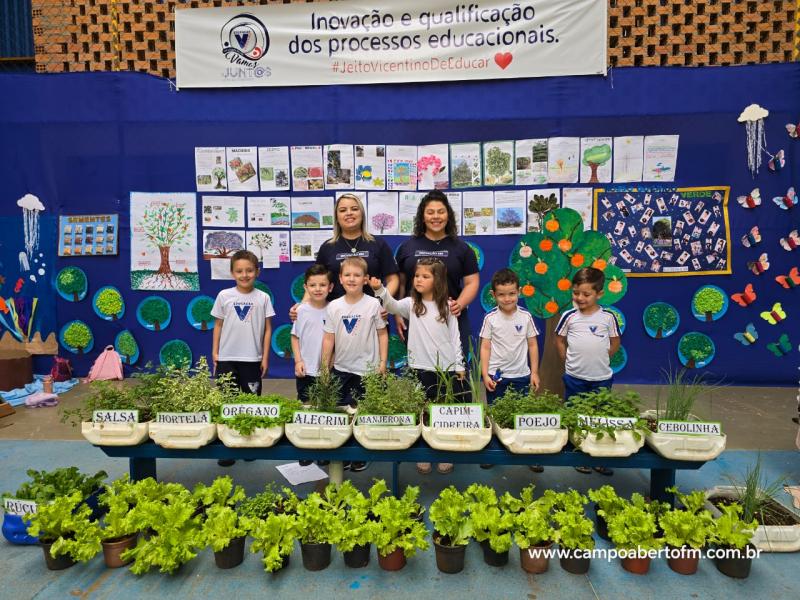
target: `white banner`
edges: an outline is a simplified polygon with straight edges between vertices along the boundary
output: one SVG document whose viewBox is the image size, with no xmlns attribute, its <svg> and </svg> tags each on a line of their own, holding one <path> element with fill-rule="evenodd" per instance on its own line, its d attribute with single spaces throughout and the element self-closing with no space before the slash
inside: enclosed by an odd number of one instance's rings
<svg viewBox="0 0 800 600">
<path fill-rule="evenodd" d="M 224 8 L 178 9 L 175 14 L 177 87 L 243 87 L 386 83 L 600 74 L 606 70 L 607 2 L 598 0 L 488 0 L 466 4 L 455 0 L 407 0 L 401 3 L 380 0 L 376 3 L 352 2 L 312 3 Z"/>
</svg>

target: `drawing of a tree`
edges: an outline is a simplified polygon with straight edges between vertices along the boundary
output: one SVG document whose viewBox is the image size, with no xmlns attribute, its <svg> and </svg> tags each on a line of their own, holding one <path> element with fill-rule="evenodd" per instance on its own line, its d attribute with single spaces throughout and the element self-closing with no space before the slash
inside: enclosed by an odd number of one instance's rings
<svg viewBox="0 0 800 600">
<path fill-rule="evenodd" d="M 712 322 L 717 314 L 724 308 L 725 302 L 725 298 L 720 290 L 714 287 L 702 287 L 695 295 L 693 301 L 693 309 L 696 314 L 705 316 L 706 322 Z"/>
<path fill-rule="evenodd" d="M 494 146 L 487 151 L 486 158 L 486 171 L 493 179 L 495 183 L 504 181 L 504 177 L 510 172 L 511 160 L 511 153 L 503 152 L 501 148 Z"/>
<path fill-rule="evenodd" d="M 239 214 L 238 210 L 234 207 L 228 207 L 226 212 L 228 219 L 229 223 L 234 223 L 238 220 Z"/>
<path fill-rule="evenodd" d="M 138 353 L 139 349 L 136 341 L 130 331 L 125 330 L 118 336 L 117 340 L 116 349 L 123 359 L 124 364 L 130 365 L 132 357 Z"/>
<path fill-rule="evenodd" d="M 90 328 L 84 323 L 80 321 L 73 321 L 63 333 L 63 339 L 65 344 L 70 347 L 75 348 L 78 354 L 83 354 L 85 348 L 89 346 L 92 340 L 92 334 Z"/>
<path fill-rule="evenodd" d="M 251 237 L 251 244 L 259 249 L 258 257 L 261 262 L 263 262 L 265 253 L 273 244 L 273 239 L 270 234 L 263 232 L 258 232 Z"/>
<path fill-rule="evenodd" d="M 220 167 L 215 167 L 212 172 L 212 176 L 217 179 L 217 182 L 214 189 L 223 189 L 224 187 L 222 183 L 226 176 L 226 173 L 224 169 Z"/>
<path fill-rule="evenodd" d="M 211 312 L 214 302 L 209 296 L 201 296 L 192 306 L 191 314 L 193 320 L 201 324 L 201 330 L 205 332 L 208 328 L 208 325 L 213 319 Z"/>
<path fill-rule="evenodd" d="M 170 317 L 170 308 L 168 302 L 162 298 L 156 297 L 145 299 L 141 305 L 139 311 L 141 317 L 144 322 L 152 326 L 155 331 L 160 331 L 161 325 Z"/>
<path fill-rule="evenodd" d="M 708 363 L 714 351 L 713 343 L 709 337 L 704 334 L 697 332 L 691 332 L 684 335 L 679 342 L 679 351 L 686 360 L 685 366 L 688 368 L 696 368 L 697 365 L 704 366 Z"/>
<path fill-rule="evenodd" d="M 95 300 L 95 305 L 100 314 L 104 316 L 109 317 L 113 320 L 117 320 L 124 307 L 124 301 L 119 291 L 114 288 L 107 287 L 98 294 Z"/>
<path fill-rule="evenodd" d="M 676 310 L 670 304 L 659 302 L 652 304 L 646 308 L 644 316 L 644 323 L 647 328 L 655 332 L 655 338 L 659 339 L 663 338 L 665 332 L 670 332 L 678 325 L 678 315 Z"/>
<path fill-rule="evenodd" d="M 608 307 L 619 301 L 627 292 L 627 280 L 624 272 L 618 267 L 608 262 L 611 255 L 610 243 L 604 235 L 596 231 L 585 231 L 580 214 L 573 209 L 561 208 L 546 213 L 542 221 L 542 232 L 531 232 L 522 237 L 512 252 L 509 266 L 520 278 L 522 296 L 529 311 L 536 316 L 547 320 L 545 348 L 541 369 L 544 387 L 557 395 L 562 388 L 563 365 L 558 357 L 552 338 L 560 313 L 572 307 L 572 279 L 579 268 L 592 266 L 604 272 L 605 278 L 604 293 L 599 302 Z"/>
<path fill-rule="evenodd" d="M 63 294 L 72 296 L 74 302 L 78 302 L 87 289 L 87 280 L 83 271 L 76 267 L 66 267 L 59 272 L 56 279 L 56 287 Z"/>
<path fill-rule="evenodd" d="M 385 229 L 390 229 L 394 226 L 395 222 L 395 218 L 393 215 L 386 213 L 379 213 L 372 216 L 372 224 L 375 229 L 379 229 L 380 233 L 383 234 Z"/>
<path fill-rule="evenodd" d="M 233 253 L 244 248 L 244 241 L 241 235 L 237 233 L 226 231 L 215 231 L 207 235 L 205 239 L 204 256 L 218 258 L 225 258 L 229 256 Z"/>
<path fill-rule="evenodd" d="M 160 264 L 156 274 L 162 278 L 171 279 L 173 273 L 170 263 L 170 254 L 172 247 L 177 248 L 188 244 L 188 239 L 190 219 L 186 214 L 183 206 L 178 204 L 165 202 L 145 209 L 141 223 L 148 242 L 160 252 Z"/>
<path fill-rule="evenodd" d="M 590 167 L 591 171 L 591 176 L 588 183 L 599 183 L 597 172 L 598 168 L 607 162 L 612 157 L 611 147 L 607 144 L 601 144 L 603 145 L 593 146 L 588 148 L 584 151 L 583 160 L 583 164 Z"/>
<path fill-rule="evenodd" d="M 159 355 L 161 364 L 165 366 L 171 366 L 177 368 L 185 368 L 191 366 L 192 360 L 192 354 L 188 344 L 182 340 L 176 339 L 165 343 L 161 350 Z"/>
<path fill-rule="evenodd" d="M 529 202 L 528 207 L 529 211 L 537 214 L 539 226 L 540 228 L 545 214 L 560 207 L 555 193 L 551 193 L 547 196 L 540 194 L 534 194 L 533 199 Z"/>
</svg>

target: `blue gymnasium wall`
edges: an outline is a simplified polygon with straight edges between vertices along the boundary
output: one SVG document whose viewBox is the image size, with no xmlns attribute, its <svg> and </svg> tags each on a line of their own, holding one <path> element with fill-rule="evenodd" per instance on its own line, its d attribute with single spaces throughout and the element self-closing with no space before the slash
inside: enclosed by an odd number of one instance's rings
<svg viewBox="0 0 800 600">
<path fill-rule="evenodd" d="M 132 330 L 143 351 L 139 364 L 157 359 L 158 350 L 167 339 L 184 338 L 198 355 L 210 353 L 211 335 L 192 329 L 183 315 L 193 293 L 166 293 L 174 311 L 171 325 L 163 332 L 147 332 L 136 322 L 135 307 L 149 292 L 130 292 L 129 191 L 173 192 L 194 190 L 194 150 L 195 146 L 294 145 L 336 143 L 419 144 L 558 136 L 611 136 L 627 134 L 681 134 L 676 186 L 731 185 L 730 215 L 733 250 L 731 276 L 631 279 L 628 294 L 618 305 L 629 321 L 623 342 L 631 358 L 617 380 L 632 383 L 658 382 L 661 368 L 677 362 L 676 348 L 680 335 L 693 329 L 710 334 L 718 351 L 708 370 L 734 384 L 785 385 L 796 384 L 800 310 L 799 290 L 782 290 L 773 280 L 800 262 L 800 251 L 789 253 L 780 248 L 777 240 L 799 224 L 800 208 L 781 212 L 770 200 L 796 182 L 799 141 L 789 139 L 783 125 L 800 119 L 800 64 L 721 68 L 631 68 L 614 70 L 609 78 L 583 77 L 408 85 L 342 86 L 246 90 L 174 91 L 165 80 L 140 74 L 0 75 L 0 216 L 19 216 L 15 201 L 28 191 L 42 198 L 49 214 L 120 213 L 120 252 L 118 256 L 59 260 L 58 269 L 70 263 L 86 270 L 90 287 L 86 301 L 74 304 L 57 299 L 58 325 L 76 317 L 90 323 L 95 335 L 95 354 L 123 328 Z M 741 110 L 753 101 L 771 110 L 765 129 L 770 150 L 786 149 L 787 165 L 779 174 L 768 173 L 765 163 L 754 182 L 747 169 L 744 126 L 735 121 Z M 746 310 L 733 304 L 721 321 L 705 324 L 691 317 L 690 299 L 699 285 L 712 282 L 730 293 L 742 290 L 747 282 L 754 282 L 759 300 Z M 648 338 L 640 321 L 643 308 L 655 299 L 672 302 L 681 313 L 679 333 L 661 341 Z M 126 314 L 119 323 L 107 323 L 94 316 L 90 300 L 96 288 L 106 284 L 116 285 L 126 296 Z M 262 275 L 276 295 L 276 326 L 288 322 L 289 283 L 308 266 L 299 262 Z M 516 237 L 474 237 L 486 255 L 481 285 L 506 262 Z M 757 314 L 780 299 L 790 318 L 779 326 L 769 326 Z M 731 337 L 752 320 L 762 336 L 756 347 L 744 348 Z M 734 198 L 759 185 L 764 203 L 755 212 L 740 209 Z M 784 331 L 792 337 L 793 352 L 780 360 L 765 350 Z M 756 249 L 744 249 L 738 239 L 754 224 L 759 224 L 765 241 Z M 758 278 L 746 270 L 746 262 L 768 251 L 772 269 Z M 210 280 L 209 264 L 199 259 L 202 292 L 213 296 L 226 284 Z M 291 377 L 291 363 L 272 355 L 271 376 Z M 471 310 L 473 332 L 477 332 L 484 312 L 477 301 Z M 87 372 L 92 357 L 71 357 L 80 374 Z M 394 249 L 404 238 L 387 238 Z"/>
</svg>

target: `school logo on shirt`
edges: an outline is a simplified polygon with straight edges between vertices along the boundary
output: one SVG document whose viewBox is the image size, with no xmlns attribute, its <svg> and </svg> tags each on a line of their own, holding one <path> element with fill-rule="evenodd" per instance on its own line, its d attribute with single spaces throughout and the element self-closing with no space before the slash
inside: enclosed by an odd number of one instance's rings
<svg viewBox="0 0 800 600">
<path fill-rule="evenodd" d="M 604 338 L 604 336 L 602 333 L 598 333 L 598 327 L 596 326 L 589 326 L 590 331 L 595 337 Z"/>
<path fill-rule="evenodd" d="M 448 250 L 439 250 L 435 251 L 431 250 L 417 250 L 413 253 L 415 257 L 431 257 L 446 258 L 450 255 Z"/>
<path fill-rule="evenodd" d="M 518 333 L 522 331 L 523 326 L 521 325 L 515 325 L 515 328 Z"/>
<path fill-rule="evenodd" d="M 241 322 L 249 322 L 252 306 L 252 304 L 240 303 L 242 304 L 236 303 L 232 306 Z"/>
<path fill-rule="evenodd" d="M 355 257 L 360 257 L 366 259 L 370 258 L 370 253 L 368 250 L 361 251 L 342 253 L 336 253 L 336 260 L 340 262 L 346 258 Z"/>
<path fill-rule="evenodd" d="M 355 327 L 360 317 L 358 316 L 352 316 L 348 317 L 343 315 L 342 319 L 343 323 L 348 334 L 353 333 Z"/>
</svg>

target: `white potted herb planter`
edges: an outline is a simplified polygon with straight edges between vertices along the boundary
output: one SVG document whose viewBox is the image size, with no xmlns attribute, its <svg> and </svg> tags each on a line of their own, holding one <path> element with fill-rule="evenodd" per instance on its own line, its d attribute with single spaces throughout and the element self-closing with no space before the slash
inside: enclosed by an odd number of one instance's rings
<svg viewBox="0 0 800 600">
<path fill-rule="evenodd" d="M 155 420 L 149 424 L 149 436 L 158 445 L 166 448 L 177 449 L 196 449 L 206 445 L 215 440 L 217 436 L 217 426 L 211 421 L 210 412 L 202 412 L 198 413 L 158 413 Z"/>
<path fill-rule="evenodd" d="M 85 421 L 81 423 L 81 433 L 91 444 L 102 446 L 132 446 L 141 444 L 148 439 L 149 427 L 149 422 L 139 423 L 135 422 L 131 423 L 101 423 Z"/>
<path fill-rule="evenodd" d="M 570 439 L 575 447 L 585 453 L 595 457 L 626 457 L 636 453 L 644 444 L 645 439 L 643 433 L 625 429 L 615 431 L 615 439 L 606 433 L 601 439 L 597 434 L 587 432 L 585 436 L 579 437 L 574 431 L 570 431 Z"/>
<path fill-rule="evenodd" d="M 255 428 L 251 434 L 245 435 L 230 426 L 222 424 L 217 424 L 217 434 L 219 438 L 225 446 L 233 448 L 262 448 L 274 446 L 284 433 L 284 426 L 280 425 L 271 427 Z"/>
<path fill-rule="evenodd" d="M 780 506 L 795 519 L 795 525 L 759 525 L 756 530 L 751 542 L 755 547 L 765 552 L 793 552 L 800 551 L 800 516 L 782 504 Z M 710 511 L 715 518 L 721 516 L 721 511 L 709 500 L 715 497 L 734 498 L 738 497 L 737 488 L 733 486 L 716 486 L 706 491 L 706 500 L 705 508 Z"/>
<path fill-rule="evenodd" d="M 292 422 L 285 425 L 285 435 L 293 445 L 299 448 L 310 449 L 332 449 L 340 447 L 351 437 L 353 429 L 352 422 L 352 415 L 348 412 L 322 412 L 310 411 L 296 411 Z"/>
<path fill-rule="evenodd" d="M 448 451 L 477 451 L 482 449 L 491 441 L 492 431 L 483 412 L 483 404 L 472 403 L 468 404 L 433 404 L 429 406 L 429 425 L 422 425 L 422 437 L 433 449 Z"/>
<path fill-rule="evenodd" d="M 400 450 L 407 449 L 419 439 L 422 431 L 422 424 L 416 422 L 415 415 L 411 414 L 395 415 L 360 415 L 356 413 L 353 431 L 355 438 L 363 447 L 373 450 Z"/>
<path fill-rule="evenodd" d="M 662 457 L 674 460 L 708 461 L 714 459 L 722 453 L 726 446 L 726 435 L 721 432 L 720 423 L 704 423 L 694 415 L 689 415 L 689 419 L 685 421 L 668 421 L 663 423 L 665 431 L 652 432 L 648 427 L 645 432 L 646 444 Z M 648 410 L 641 415 L 646 419 L 655 419 L 658 423 L 658 412 L 654 410 Z"/>
<path fill-rule="evenodd" d="M 560 427 L 518 428 L 502 428 L 491 419 L 492 430 L 504 446 L 511 452 L 517 454 L 552 454 L 560 452 L 568 441 L 568 430 Z"/>
</svg>

